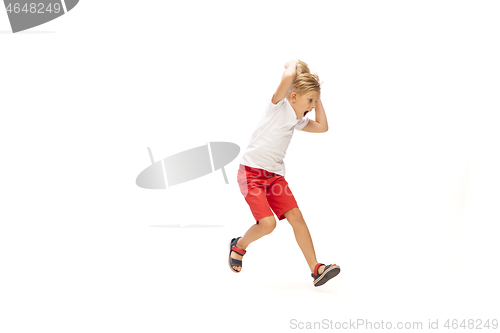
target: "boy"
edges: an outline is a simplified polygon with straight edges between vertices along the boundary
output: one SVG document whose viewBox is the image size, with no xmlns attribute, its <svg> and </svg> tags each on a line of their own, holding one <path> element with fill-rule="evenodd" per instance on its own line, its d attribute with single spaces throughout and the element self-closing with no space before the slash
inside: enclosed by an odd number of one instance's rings
<svg viewBox="0 0 500 333">
<path fill-rule="evenodd" d="M 249 244 L 273 231 L 276 225 L 276 220 L 273 211 L 280 220 L 286 218 L 293 228 L 296 240 L 310 268 L 314 286 L 321 286 L 340 272 L 340 267 L 336 265 L 325 265 L 317 262 L 310 233 L 301 213 L 284 177 L 285 173 L 285 167 L 283 161 L 294 130 L 300 130 L 316 133 L 326 132 L 328 128 L 327 119 L 320 98 L 320 84 L 318 76 L 310 73 L 307 64 L 299 60 L 293 60 L 285 63 L 285 70 L 280 83 L 269 104 L 268 110 L 256 129 L 242 158 L 238 174 L 238 182 L 241 191 L 249 205 L 256 222 L 242 237 L 232 239 L 229 246 L 229 266 L 233 272 L 240 273 L 242 266 L 242 258 Z M 315 110 L 315 120 L 311 120 L 304 116 L 314 108 Z"/>
</svg>

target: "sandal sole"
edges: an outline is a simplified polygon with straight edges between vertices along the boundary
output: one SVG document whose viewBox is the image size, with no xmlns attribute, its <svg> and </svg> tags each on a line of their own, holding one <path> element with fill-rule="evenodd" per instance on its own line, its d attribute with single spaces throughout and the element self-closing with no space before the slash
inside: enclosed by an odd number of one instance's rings
<svg viewBox="0 0 500 333">
<path fill-rule="evenodd" d="M 331 279 L 336 276 L 340 273 L 340 267 L 336 265 L 333 265 L 324 271 L 319 278 L 314 281 L 315 288 L 316 287 L 321 286 Z"/>
</svg>

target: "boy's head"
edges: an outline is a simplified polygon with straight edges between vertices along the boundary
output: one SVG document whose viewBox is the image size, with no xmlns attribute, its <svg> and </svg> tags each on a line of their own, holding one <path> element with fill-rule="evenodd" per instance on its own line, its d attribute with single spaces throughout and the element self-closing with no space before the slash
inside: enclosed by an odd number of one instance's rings
<svg viewBox="0 0 500 333">
<path fill-rule="evenodd" d="M 318 75 L 310 72 L 308 66 L 305 62 L 298 60 L 296 75 L 293 83 L 288 92 L 287 97 L 298 118 L 296 119 L 301 119 L 314 108 L 316 101 L 320 98 L 321 84 Z"/>
</svg>

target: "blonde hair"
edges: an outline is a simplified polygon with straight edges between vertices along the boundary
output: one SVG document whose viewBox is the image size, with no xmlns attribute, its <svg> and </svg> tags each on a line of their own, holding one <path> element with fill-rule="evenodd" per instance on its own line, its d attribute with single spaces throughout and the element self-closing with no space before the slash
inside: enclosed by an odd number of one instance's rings
<svg viewBox="0 0 500 333">
<path fill-rule="evenodd" d="M 293 83 L 288 92 L 288 97 L 292 92 L 296 92 L 299 95 L 303 95 L 307 93 L 312 91 L 316 91 L 321 92 L 321 86 L 322 82 L 319 81 L 319 76 L 315 73 L 311 73 L 307 64 L 301 60 L 297 60 L 298 62 L 296 75 Z"/>
</svg>

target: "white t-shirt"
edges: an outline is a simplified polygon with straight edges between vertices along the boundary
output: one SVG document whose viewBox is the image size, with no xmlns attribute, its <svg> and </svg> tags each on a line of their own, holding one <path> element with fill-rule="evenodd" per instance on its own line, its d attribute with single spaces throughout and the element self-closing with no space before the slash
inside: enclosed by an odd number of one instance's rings
<svg viewBox="0 0 500 333">
<path fill-rule="evenodd" d="M 297 119 L 295 112 L 285 97 L 275 105 L 270 100 L 267 111 L 261 120 L 257 128 L 254 132 L 247 148 L 241 159 L 240 164 L 255 168 L 263 169 L 284 176 L 285 174 L 285 166 L 283 160 L 292 137 L 294 130 L 301 130 L 308 124 L 309 118 L 305 117 L 301 119 Z"/>
</svg>

